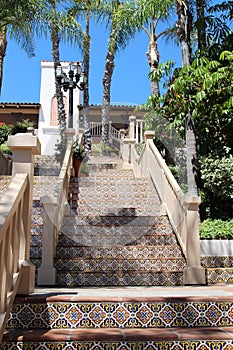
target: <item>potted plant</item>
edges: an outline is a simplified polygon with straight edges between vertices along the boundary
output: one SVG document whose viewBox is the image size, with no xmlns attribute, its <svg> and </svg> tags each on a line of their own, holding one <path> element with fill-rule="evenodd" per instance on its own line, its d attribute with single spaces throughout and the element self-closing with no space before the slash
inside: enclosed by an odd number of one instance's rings
<svg viewBox="0 0 233 350">
<path fill-rule="evenodd" d="M 85 157 L 85 151 L 83 146 L 79 144 L 78 140 L 75 140 L 73 143 L 73 165 L 76 178 L 79 174 L 79 170 L 81 165 L 81 163 Z"/>
</svg>

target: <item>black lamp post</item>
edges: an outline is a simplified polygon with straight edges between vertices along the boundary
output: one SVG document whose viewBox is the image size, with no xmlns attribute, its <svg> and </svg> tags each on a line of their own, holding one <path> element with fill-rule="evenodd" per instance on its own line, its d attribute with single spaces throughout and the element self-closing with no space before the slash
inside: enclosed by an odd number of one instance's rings
<svg viewBox="0 0 233 350">
<path fill-rule="evenodd" d="M 76 63 L 70 63 L 69 65 L 68 76 L 67 74 L 63 72 L 62 67 L 59 65 L 56 69 L 56 75 L 58 83 L 63 87 L 64 91 L 70 90 L 69 91 L 69 107 L 68 124 L 68 128 L 73 128 L 73 91 L 75 88 L 79 88 L 79 90 L 83 90 L 86 82 L 86 78 L 82 72 L 81 66 L 79 63 L 75 64 Z"/>
</svg>

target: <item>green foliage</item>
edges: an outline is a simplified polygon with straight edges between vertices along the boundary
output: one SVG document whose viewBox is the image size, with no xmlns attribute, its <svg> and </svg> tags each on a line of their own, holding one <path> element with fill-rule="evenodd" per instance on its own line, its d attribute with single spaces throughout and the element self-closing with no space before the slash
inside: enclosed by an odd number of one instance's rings
<svg viewBox="0 0 233 350">
<path fill-rule="evenodd" d="M 208 219 L 203 221 L 200 227 L 200 237 L 203 239 L 233 239 L 233 219 L 231 220 L 225 221 L 218 219 L 214 220 Z"/>
<path fill-rule="evenodd" d="M 59 163 L 61 163 L 63 161 L 65 154 L 67 142 L 67 140 L 65 136 L 63 136 L 60 141 L 59 139 L 58 141 L 55 145 L 55 153 L 54 153 L 56 161 Z"/>
<path fill-rule="evenodd" d="M 102 141 L 99 144 L 93 145 L 92 150 L 95 152 L 99 153 L 100 155 L 104 155 L 104 154 L 112 151 L 112 149 L 109 145 Z"/>
<path fill-rule="evenodd" d="M 6 154 L 10 154 L 11 156 L 12 153 L 9 148 L 7 144 L 7 142 L 5 142 L 1 144 L 0 147 L 0 151 L 2 151 L 2 153 Z"/>
<path fill-rule="evenodd" d="M 232 160 L 233 150 L 233 140 L 232 136 L 233 130 L 233 87 L 232 83 L 233 77 L 233 51 L 223 51 L 218 59 L 212 60 L 205 56 L 197 57 L 192 64 L 174 72 L 172 79 L 167 92 L 164 96 L 152 96 L 148 101 L 147 107 L 151 109 L 149 120 L 149 125 L 155 125 L 156 136 L 161 134 L 158 130 L 157 115 L 166 120 L 170 123 L 170 127 L 176 129 L 183 138 L 185 129 L 184 125 L 186 112 L 190 111 L 195 124 L 198 160 L 201 167 L 198 182 L 198 186 L 202 197 L 201 214 L 202 219 L 209 218 L 221 218 L 223 219 L 232 218 L 233 206 L 233 164 Z"/>
<path fill-rule="evenodd" d="M 76 139 L 73 143 L 73 158 L 76 159 L 83 160 L 85 156 L 85 150 L 83 146 L 79 144 L 79 141 L 77 140 Z"/>
<path fill-rule="evenodd" d="M 139 143 L 135 145 L 136 150 L 138 155 L 140 155 L 145 145 L 144 141 L 143 143 Z"/>
<path fill-rule="evenodd" d="M 25 119 L 21 121 L 18 121 L 15 125 L 12 130 L 12 135 L 14 135 L 18 133 L 26 133 L 28 128 L 34 128 L 35 125 L 36 124 L 28 119 Z"/>
<path fill-rule="evenodd" d="M 202 217 L 219 218 L 227 219 L 232 217 L 233 207 L 233 156 L 228 157 L 216 158 L 207 157 L 200 160 L 200 165 L 202 184 L 202 198 L 203 202 L 200 207 L 201 211 Z"/>
<path fill-rule="evenodd" d="M 231 155 L 230 157 L 214 158 L 208 157 L 204 158 L 201 162 L 201 177 L 203 181 L 203 188 L 212 193 L 213 196 L 224 198 L 233 198 L 233 158 Z"/>
<path fill-rule="evenodd" d="M 8 136 L 12 133 L 13 126 L 12 125 L 8 125 L 4 123 L 0 123 L 0 145 L 1 145 L 6 141 L 7 141 Z"/>
</svg>

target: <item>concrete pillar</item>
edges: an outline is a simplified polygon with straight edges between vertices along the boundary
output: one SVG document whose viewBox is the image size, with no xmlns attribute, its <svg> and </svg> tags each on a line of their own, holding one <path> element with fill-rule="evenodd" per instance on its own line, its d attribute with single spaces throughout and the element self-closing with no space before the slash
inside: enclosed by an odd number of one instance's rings
<svg viewBox="0 0 233 350">
<path fill-rule="evenodd" d="M 206 284 L 205 269 L 201 266 L 200 255 L 200 245 L 199 230 L 200 220 L 199 215 L 198 208 L 201 202 L 200 197 L 196 196 L 189 196 L 186 198 L 187 212 L 187 239 L 186 243 L 187 259 L 187 266 L 184 270 L 184 284 L 189 285 L 202 284 Z"/>
<path fill-rule="evenodd" d="M 155 132 L 150 130 L 146 130 L 148 131 L 145 131 L 144 136 L 146 142 L 149 140 L 153 140 L 154 136 L 155 136 Z"/>
<path fill-rule="evenodd" d="M 23 220 L 26 233 L 25 251 L 25 255 L 24 260 L 20 262 L 23 271 L 22 276 L 21 282 L 17 293 L 26 294 L 30 294 L 34 289 L 35 269 L 34 265 L 29 262 L 30 256 L 30 247 L 31 225 L 31 219 L 32 197 L 33 185 L 34 163 L 34 155 L 39 155 L 41 152 L 41 146 L 37 136 L 34 136 L 33 133 L 19 133 L 19 134 L 8 136 L 8 145 L 12 153 L 13 162 L 12 169 L 12 178 L 18 173 L 27 173 L 29 180 L 29 185 L 26 191 L 26 198 L 23 210 Z"/>
<path fill-rule="evenodd" d="M 129 119 L 129 133 L 128 135 L 129 139 L 135 139 L 135 129 L 136 117 L 134 116 L 130 116 Z"/>
</svg>

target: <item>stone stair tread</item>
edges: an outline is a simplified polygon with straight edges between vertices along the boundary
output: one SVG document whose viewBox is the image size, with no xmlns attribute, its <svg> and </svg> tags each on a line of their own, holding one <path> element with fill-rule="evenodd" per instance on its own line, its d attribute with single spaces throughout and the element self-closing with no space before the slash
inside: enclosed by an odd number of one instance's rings
<svg viewBox="0 0 233 350">
<path fill-rule="evenodd" d="M 22 306 L 29 303 L 34 304 L 60 303 L 69 302 L 77 303 L 81 302 L 88 303 L 112 302 L 119 303 L 129 302 L 136 303 L 140 302 L 147 303 L 153 302 L 164 303 L 177 303 L 188 304 L 193 302 L 204 303 L 211 303 L 232 302 L 233 305 L 233 290 L 231 286 L 225 284 L 220 286 L 173 287 L 126 287 L 92 288 L 94 287 L 86 288 L 79 287 L 73 288 L 46 288 L 47 292 L 40 292 L 46 290 L 43 288 L 36 288 L 34 293 L 30 295 L 16 295 L 14 302 L 14 305 L 21 304 Z"/>
<path fill-rule="evenodd" d="M 30 330 L 16 330 L 7 331 L 4 336 L 3 342 L 13 341 L 33 342 L 33 343 L 37 342 L 52 341 L 56 342 L 63 341 L 142 341 L 171 341 L 194 340 L 233 340 L 233 327 L 202 327 L 194 329 L 182 327 L 183 328 L 170 329 L 172 328 L 166 329 L 157 328 L 143 329 L 134 328 L 128 329 L 58 329 Z"/>
</svg>

